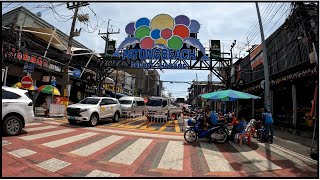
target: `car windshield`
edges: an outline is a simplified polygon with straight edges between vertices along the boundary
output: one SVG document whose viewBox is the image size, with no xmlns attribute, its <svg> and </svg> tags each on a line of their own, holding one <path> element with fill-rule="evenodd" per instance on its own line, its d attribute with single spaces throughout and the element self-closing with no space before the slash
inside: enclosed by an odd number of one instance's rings
<svg viewBox="0 0 320 180">
<path fill-rule="evenodd" d="M 162 106 L 162 100 L 160 99 L 149 99 L 146 105 L 149 106 Z"/>
<path fill-rule="evenodd" d="M 119 100 L 120 104 L 128 105 L 132 104 L 132 100 L 120 100 L 120 102 Z"/>
<path fill-rule="evenodd" d="M 84 99 L 78 103 L 82 104 L 99 104 L 97 103 L 101 100 L 100 99 L 94 98 L 86 98 Z"/>
</svg>

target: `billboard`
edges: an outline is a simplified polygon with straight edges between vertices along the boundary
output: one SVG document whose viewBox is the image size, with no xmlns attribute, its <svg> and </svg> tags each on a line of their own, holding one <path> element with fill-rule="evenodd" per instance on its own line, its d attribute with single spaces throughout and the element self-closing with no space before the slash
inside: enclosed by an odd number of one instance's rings
<svg viewBox="0 0 320 180">
<path fill-rule="evenodd" d="M 210 43 L 211 44 L 210 51 L 210 57 L 214 59 L 217 58 L 221 58 L 221 47 L 220 40 L 211 40 Z"/>
</svg>

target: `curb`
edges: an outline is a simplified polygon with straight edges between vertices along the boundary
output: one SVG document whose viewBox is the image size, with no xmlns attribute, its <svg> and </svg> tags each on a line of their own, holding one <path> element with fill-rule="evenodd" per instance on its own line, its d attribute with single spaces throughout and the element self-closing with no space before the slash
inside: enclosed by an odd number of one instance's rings
<svg viewBox="0 0 320 180">
<path fill-rule="evenodd" d="M 66 117 L 61 117 L 53 118 L 39 117 L 34 117 L 34 120 L 42 121 L 55 120 L 66 120 Z"/>
</svg>

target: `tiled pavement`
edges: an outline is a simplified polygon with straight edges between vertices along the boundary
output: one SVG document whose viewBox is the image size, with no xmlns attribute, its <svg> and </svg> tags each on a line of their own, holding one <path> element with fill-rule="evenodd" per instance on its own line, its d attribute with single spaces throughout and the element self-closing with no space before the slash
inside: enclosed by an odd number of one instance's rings
<svg viewBox="0 0 320 180">
<path fill-rule="evenodd" d="M 253 143 L 249 147 L 245 145 L 240 146 L 231 142 L 223 144 L 209 144 L 205 139 L 191 144 L 186 143 L 183 139 L 183 134 L 175 132 L 161 132 L 157 130 L 143 130 L 135 128 L 126 128 L 111 124 L 94 127 L 88 127 L 79 125 L 75 126 L 68 125 L 65 121 L 45 121 L 28 124 L 27 130 L 32 130 L 19 136 L 2 138 L 2 177 L 9 177 L 156 177 L 160 176 L 171 177 L 179 176 L 188 177 L 210 177 L 214 176 L 243 177 L 317 177 L 317 163 L 306 156 L 296 153 L 275 144 Z"/>
</svg>

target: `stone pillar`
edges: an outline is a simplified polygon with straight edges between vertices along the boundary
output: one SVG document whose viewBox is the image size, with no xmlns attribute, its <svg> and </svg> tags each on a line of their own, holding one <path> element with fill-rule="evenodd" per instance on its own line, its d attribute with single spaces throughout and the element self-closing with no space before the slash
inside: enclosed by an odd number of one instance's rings
<svg viewBox="0 0 320 180">
<path fill-rule="evenodd" d="M 296 128 L 297 122 L 297 106 L 296 91 L 296 86 L 293 82 L 292 87 L 292 100 L 293 108 L 292 106 L 293 110 L 293 119 L 292 124 L 294 128 Z"/>
</svg>

